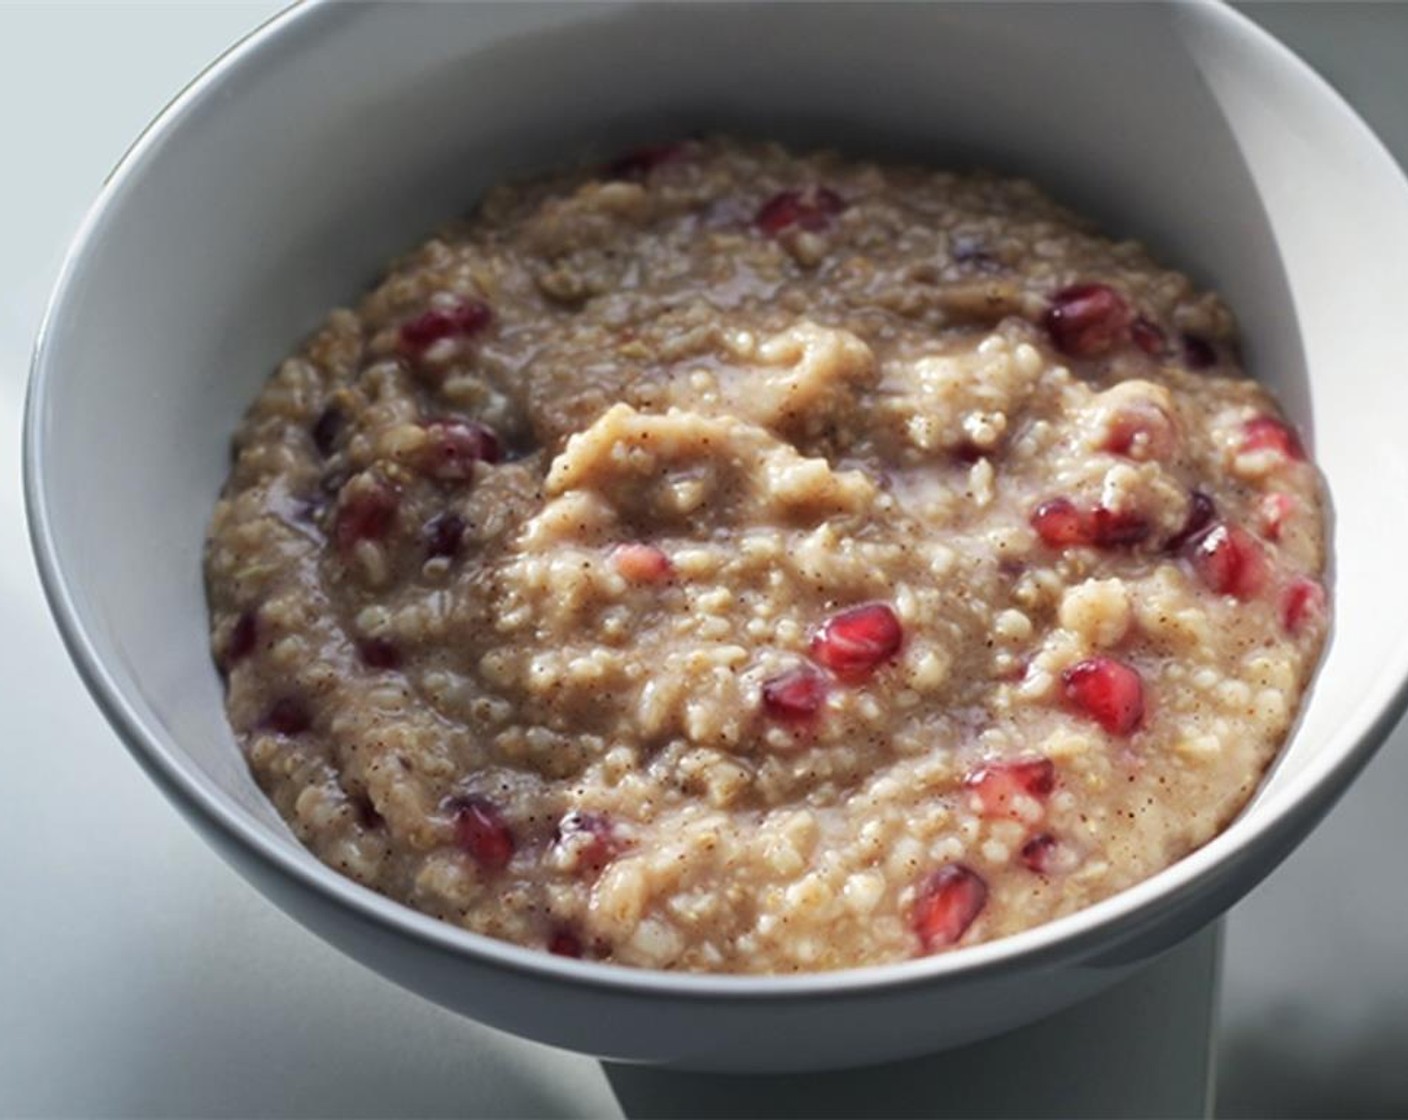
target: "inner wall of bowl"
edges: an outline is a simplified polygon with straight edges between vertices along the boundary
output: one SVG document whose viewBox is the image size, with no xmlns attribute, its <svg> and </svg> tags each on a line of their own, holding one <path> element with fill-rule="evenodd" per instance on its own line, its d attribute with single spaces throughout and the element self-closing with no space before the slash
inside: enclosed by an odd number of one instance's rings
<svg viewBox="0 0 1408 1120">
<path fill-rule="evenodd" d="M 430 5 L 317 7 L 302 12 L 218 77 L 224 94 L 189 101 L 122 175 L 75 271 L 48 341 L 49 392 L 40 416 L 44 486 L 60 563 L 99 659 L 170 752 L 186 756 L 257 818 L 285 830 L 250 780 L 224 721 L 218 682 L 209 660 L 200 554 L 212 503 L 227 470 L 229 435 L 265 377 L 331 307 L 355 300 L 385 264 L 503 178 L 699 127 L 896 153 L 959 166 L 984 163 L 1034 178 L 1114 232 L 1142 238 L 1164 259 L 1221 288 L 1241 315 L 1252 367 L 1307 424 L 1311 397 L 1291 290 L 1247 152 L 1166 8 L 1151 6 L 663 6 Z M 1381 415 L 1352 433 L 1344 415 L 1371 371 L 1338 363 L 1330 337 L 1346 328 L 1350 307 L 1318 307 L 1316 379 L 1338 379 L 1338 394 L 1314 393 L 1320 452 L 1339 502 L 1340 571 L 1377 581 L 1393 604 L 1341 593 L 1337 641 L 1301 735 L 1274 781 L 1304 766 L 1373 690 L 1354 667 L 1395 662 L 1397 637 L 1376 621 L 1408 605 L 1408 593 L 1362 552 L 1374 522 L 1359 496 L 1367 453 L 1401 477 L 1408 469 Z M 1322 175 L 1321 161 L 1269 136 L 1256 158 L 1290 160 L 1298 177 Z M 1330 267 L 1334 256 L 1301 262 L 1302 268 Z"/>
</svg>

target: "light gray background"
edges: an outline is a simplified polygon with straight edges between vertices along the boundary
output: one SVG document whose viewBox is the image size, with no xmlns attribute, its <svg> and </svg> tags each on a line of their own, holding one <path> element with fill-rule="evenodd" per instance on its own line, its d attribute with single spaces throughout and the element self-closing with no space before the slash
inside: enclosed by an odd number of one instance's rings
<svg viewBox="0 0 1408 1120">
<path fill-rule="evenodd" d="M 83 692 L 49 623 L 24 537 L 19 478 L 18 428 L 30 343 L 64 246 L 105 175 L 146 122 L 207 61 L 279 7 L 273 3 L 7 5 L 0 2 L 0 265 L 11 279 L 0 286 L 0 417 L 5 468 L 0 480 L 0 679 L 8 725 L 0 767 L 0 1115 L 131 1114 L 326 1114 L 618 1115 L 617 1095 L 633 1113 L 719 1108 L 702 1087 L 666 1100 L 657 1086 L 617 1079 L 615 1095 L 597 1064 L 507 1038 L 441 1012 L 338 956 L 262 901 L 200 843 L 126 757 Z M 1229 1115 L 1408 1115 L 1408 733 L 1402 728 L 1312 840 L 1234 912 L 1228 924 L 1219 1061 L 1219 1111 Z M 1244 8 L 1308 59 L 1355 104 L 1403 162 L 1408 154 L 1408 4 L 1259 4 Z M 894 1078 L 830 1079 L 826 1090 L 840 1111 L 905 1112 L 917 1110 L 913 1071 Z M 782 1088 L 751 1097 L 753 1111 L 788 1111 Z M 1121 998 L 1148 1003 L 1151 981 Z"/>
</svg>

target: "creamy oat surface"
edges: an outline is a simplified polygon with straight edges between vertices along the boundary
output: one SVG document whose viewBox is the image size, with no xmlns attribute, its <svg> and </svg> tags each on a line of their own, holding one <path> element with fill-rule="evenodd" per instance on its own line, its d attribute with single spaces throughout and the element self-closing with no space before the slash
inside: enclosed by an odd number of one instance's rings
<svg viewBox="0 0 1408 1120">
<path fill-rule="evenodd" d="M 1319 476 L 1267 393 L 1239 369 L 1233 318 L 1217 297 L 1153 262 L 1138 244 L 1108 240 L 1025 182 L 790 153 L 778 146 L 713 139 L 641 149 L 612 164 L 494 190 L 470 219 L 403 258 L 354 310 L 339 310 L 265 385 L 236 433 L 234 463 L 209 531 L 206 565 L 215 658 L 228 682 L 228 713 L 254 774 L 300 839 L 335 869 L 417 909 L 478 932 L 559 953 L 650 968 L 780 973 L 895 961 L 1003 936 L 1076 910 L 1142 880 L 1207 841 L 1243 806 L 1288 733 L 1326 634 L 1324 526 Z"/>
</svg>

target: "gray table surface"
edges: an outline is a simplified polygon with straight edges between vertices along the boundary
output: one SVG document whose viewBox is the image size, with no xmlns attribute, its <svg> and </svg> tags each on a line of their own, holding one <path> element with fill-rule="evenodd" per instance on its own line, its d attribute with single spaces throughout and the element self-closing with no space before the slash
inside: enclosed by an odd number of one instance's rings
<svg viewBox="0 0 1408 1120">
<path fill-rule="evenodd" d="M 338 956 L 269 906 L 200 843 L 126 757 L 83 692 L 48 620 L 24 537 L 17 436 L 30 343 L 65 244 L 104 176 L 148 119 L 208 60 L 279 6 L 272 3 L 20 5 L 0 1 L 0 133 L 7 145 L 0 182 L 0 247 L 10 279 L 0 291 L 0 410 L 5 468 L 0 486 L 0 672 L 9 729 L 0 752 L 0 900 L 0 1115 L 582 1115 L 663 1114 L 723 1108 L 719 1086 L 686 1085 L 683 1095 L 646 1078 L 604 1073 L 598 1064 L 509 1038 L 448 1015 Z M 1402 728 L 1312 839 L 1231 914 L 1227 928 L 1218 1065 L 1219 1111 L 1227 1115 L 1408 1115 L 1408 824 L 1401 807 L 1408 784 L 1408 731 Z M 1400 159 L 1408 164 L 1408 4 L 1248 4 L 1244 9 L 1302 54 L 1354 103 Z M 911 1113 L 923 1109 L 917 1085 L 940 1067 L 913 1066 L 886 1077 L 827 1075 L 834 1112 Z M 774 1084 L 745 1097 L 754 1113 L 796 1111 L 788 1085 Z M 1131 1003 L 1177 998 L 1150 976 L 1119 997 Z"/>
</svg>

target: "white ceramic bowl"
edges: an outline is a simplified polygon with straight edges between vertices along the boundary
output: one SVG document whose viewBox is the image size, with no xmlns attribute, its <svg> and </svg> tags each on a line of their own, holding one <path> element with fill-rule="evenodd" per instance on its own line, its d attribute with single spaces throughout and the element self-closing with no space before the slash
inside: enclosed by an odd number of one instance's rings
<svg viewBox="0 0 1408 1120">
<path fill-rule="evenodd" d="M 1338 97 L 1294 57 L 1229 9 L 1196 5 L 753 6 L 659 7 L 505 5 L 341 6 L 310 4 L 276 19 L 216 63 L 159 117 L 112 176 L 74 243 L 51 303 L 35 355 L 26 431 L 27 492 L 36 554 L 59 627 L 92 693 L 139 762 L 223 855 L 295 918 L 370 967 L 448 1007 L 529 1038 L 612 1058 L 730 1069 L 835 1067 L 909 1055 L 981 1037 L 1038 1017 L 1110 983 L 1222 912 L 1282 859 L 1332 803 L 1399 715 L 1408 667 L 1408 581 L 1401 577 L 1408 509 L 1408 380 L 1400 371 L 1408 287 L 1408 189 L 1388 155 Z M 226 470 L 228 434 L 274 364 L 333 305 L 355 297 L 393 253 L 411 245 L 501 177 L 701 126 L 910 154 L 939 162 L 983 161 L 1030 176 L 1224 292 L 1242 316 L 1249 363 L 1308 428 L 1335 500 L 1336 632 L 1297 735 L 1250 808 L 1217 840 L 1146 883 L 1078 914 L 1008 939 L 931 959 L 825 975 L 754 978 L 670 975 L 565 960 L 484 939 L 423 917 L 337 876 L 301 848 L 250 780 L 225 721 L 207 646 L 200 549 L 211 504 Z"/>
</svg>

